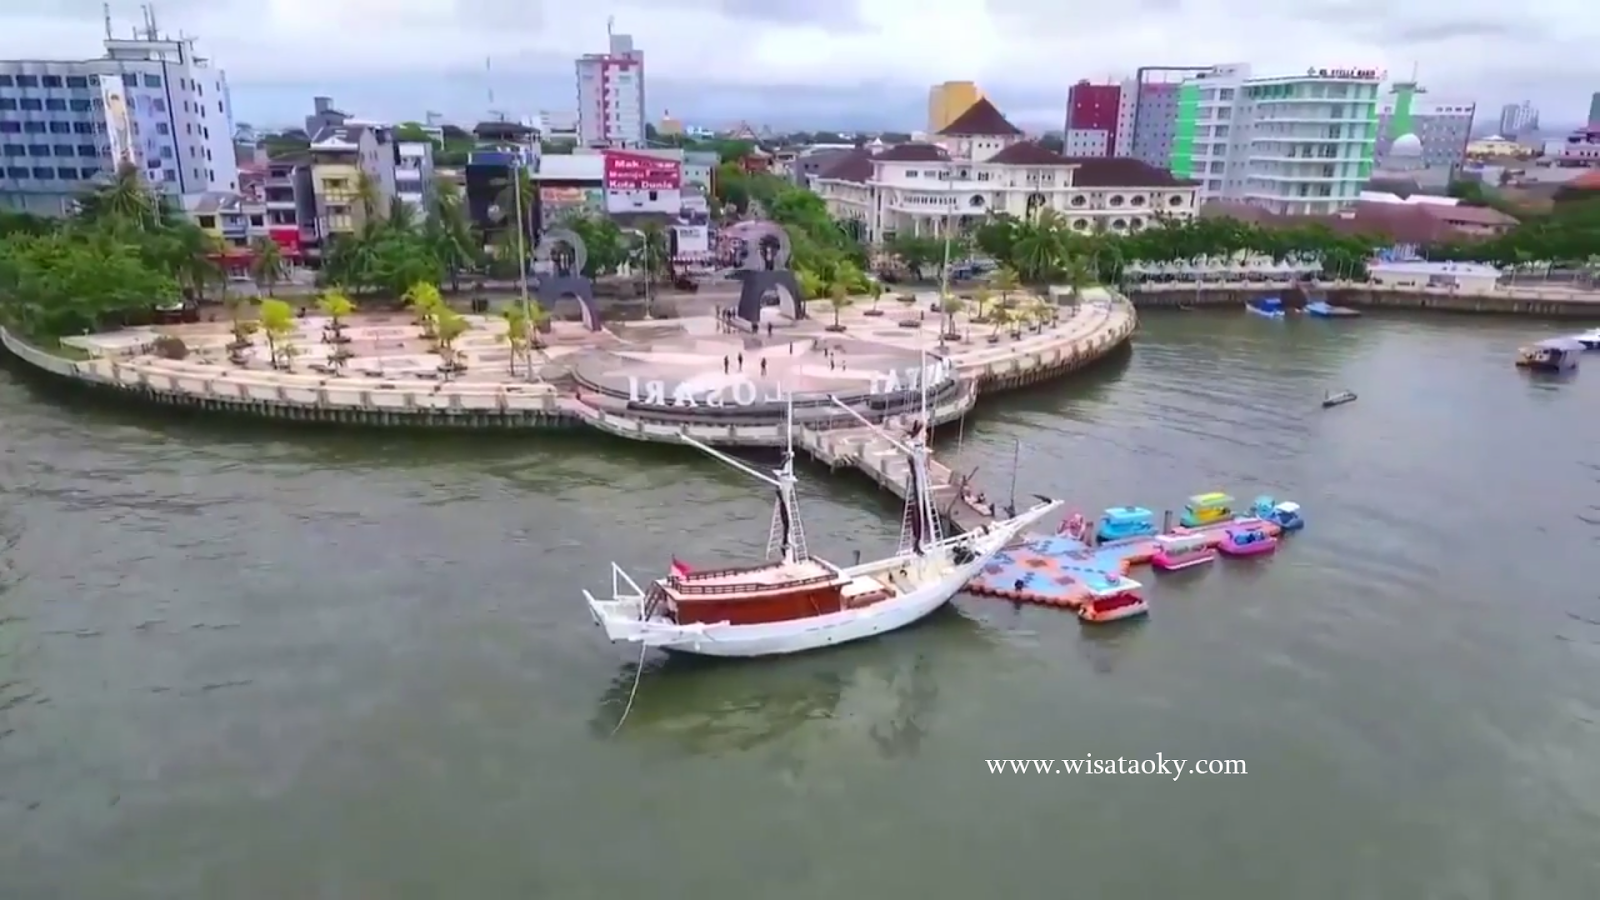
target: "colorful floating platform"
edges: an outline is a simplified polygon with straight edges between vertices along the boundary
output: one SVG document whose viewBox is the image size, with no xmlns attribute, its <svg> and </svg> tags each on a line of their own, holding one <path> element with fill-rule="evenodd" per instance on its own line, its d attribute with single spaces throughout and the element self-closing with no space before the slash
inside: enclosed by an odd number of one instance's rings
<svg viewBox="0 0 1600 900">
<path fill-rule="evenodd" d="M 1153 536 L 1138 537 L 1091 546 L 1081 540 L 1065 535 L 1030 535 L 996 555 L 967 589 L 972 593 L 1030 603 L 1076 609 L 1093 599 L 1140 586 L 1126 578 L 1133 566 L 1148 564 L 1158 548 Z M 1276 522 L 1254 517 L 1241 517 L 1196 527 L 1174 527 L 1170 533 L 1207 535 L 1211 547 L 1221 544 L 1229 528 L 1256 528 L 1278 538 L 1283 530 Z"/>
</svg>

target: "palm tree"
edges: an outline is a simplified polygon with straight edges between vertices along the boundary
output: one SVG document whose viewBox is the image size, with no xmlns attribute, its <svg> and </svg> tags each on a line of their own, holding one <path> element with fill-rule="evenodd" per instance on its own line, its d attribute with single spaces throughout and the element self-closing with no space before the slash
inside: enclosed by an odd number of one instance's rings
<svg viewBox="0 0 1600 900">
<path fill-rule="evenodd" d="M 285 301 L 269 297 L 260 304 L 260 325 L 267 338 L 271 365 L 276 368 L 292 359 L 293 354 L 292 345 L 289 340 L 296 328 L 293 310 Z"/>
<path fill-rule="evenodd" d="M 842 310 L 853 304 L 853 299 L 849 293 L 850 289 L 848 284 L 842 281 L 834 281 L 827 287 L 833 311 L 834 319 L 833 323 L 827 330 L 838 332 L 845 331 L 845 326 L 840 323 L 840 315 Z"/>
<path fill-rule="evenodd" d="M 1004 266 L 997 271 L 993 279 L 994 288 L 1000 292 L 1001 298 L 1001 306 L 1010 307 L 1010 294 L 1018 290 L 1021 285 L 1021 278 L 1016 270 L 1008 266 Z"/>
<path fill-rule="evenodd" d="M 1092 276 L 1088 265 L 1082 257 L 1074 256 L 1068 259 L 1064 275 L 1074 313 L 1080 305 L 1083 291 L 1092 284 Z"/>
<path fill-rule="evenodd" d="M 503 338 L 509 346 L 508 373 L 515 376 L 517 359 L 528 350 L 530 342 L 528 317 L 519 306 L 513 305 L 503 310 L 501 314 L 508 326 Z M 528 368 L 531 373 L 531 360 Z"/>
<path fill-rule="evenodd" d="M 120 163 L 109 181 L 97 187 L 79 199 L 77 217 L 80 221 L 93 222 L 116 219 L 132 223 L 138 229 L 155 229 L 161 224 L 157 201 L 137 166 L 129 162 Z"/>
<path fill-rule="evenodd" d="M 281 249 L 278 243 L 269 237 L 259 237 L 252 242 L 251 249 L 253 256 L 251 263 L 251 276 L 259 291 L 264 289 L 267 296 L 272 296 L 275 285 L 282 279 L 284 262 Z"/>
<path fill-rule="evenodd" d="M 941 331 L 939 346 L 944 347 L 948 339 L 958 338 L 960 333 L 956 331 L 956 316 L 965 308 L 965 303 L 958 295 L 947 293 L 939 300 L 939 311 L 944 317 L 945 321 Z"/>
</svg>

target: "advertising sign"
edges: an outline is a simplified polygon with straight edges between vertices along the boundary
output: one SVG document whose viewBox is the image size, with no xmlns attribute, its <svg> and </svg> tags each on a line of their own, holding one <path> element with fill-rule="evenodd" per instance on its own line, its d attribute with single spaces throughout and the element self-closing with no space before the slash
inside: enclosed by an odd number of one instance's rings
<svg viewBox="0 0 1600 900">
<path fill-rule="evenodd" d="M 541 187 L 539 193 L 541 222 L 547 226 L 573 215 L 590 215 L 603 213 L 606 208 L 604 192 L 599 189 L 571 187 Z"/>
<path fill-rule="evenodd" d="M 115 75 L 101 75 L 100 84 L 109 145 L 114 167 L 124 163 L 136 165 L 140 162 L 133 136 L 128 99 L 122 78 Z"/>
<path fill-rule="evenodd" d="M 605 151 L 604 156 L 604 188 L 609 191 L 663 191 L 680 189 L 682 181 L 682 165 L 679 161 L 623 151 Z"/>
<path fill-rule="evenodd" d="M 705 255 L 710 253 L 709 227 L 701 225 L 675 225 L 673 228 L 674 254 L 678 256 L 686 256 Z"/>
</svg>

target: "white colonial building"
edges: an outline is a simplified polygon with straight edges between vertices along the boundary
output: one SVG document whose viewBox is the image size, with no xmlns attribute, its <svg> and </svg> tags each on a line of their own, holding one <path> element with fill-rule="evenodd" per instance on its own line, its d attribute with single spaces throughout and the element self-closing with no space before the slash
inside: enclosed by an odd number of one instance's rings
<svg viewBox="0 0 1600 900">
<path fill-rule="evenodd" d="M 1197 214 L 1199 183 L 1175 177 L 1171 173 L 1128 158 L 1068 158 L 1029 140 L 987 100 L 981 100 L 927 143 L 860 148 L 816 175 L 812 186 L 836 218 L 861 222 L 864 239 L 875 244 L 902 233 L 931 236 L 946 234 L 947 227 L 973 227 L 991 212 L 1025 217 L 1047 208 L 1060 214 L 1073 229 L 1084 232 L 1130 232 L 1150 225 L 1157 216 L 1188 218 Z"/>
</svg>

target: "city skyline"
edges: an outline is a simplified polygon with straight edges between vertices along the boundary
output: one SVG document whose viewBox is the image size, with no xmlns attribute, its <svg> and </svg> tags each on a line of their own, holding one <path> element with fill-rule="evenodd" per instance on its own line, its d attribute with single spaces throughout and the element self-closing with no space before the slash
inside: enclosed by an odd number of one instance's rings
<svg viewBox="0 0 1600 900">
<path fill-rule="evenodd" d="M 1291 74 L 1310 66 L 1373 67 L 1404 78 L 1415 68 L 1437 97 L 1477 102 L 1481 111 L 1531 99 L 1550 126 L 1581 123 L 1600 80 L 1600 62 L 1585 62 L 1584 44 L 1600 30 L 1562 0 L 1526 14 L 1471 0 L 1435 11 L 1390 11 L 1373 4 L 1321 0 L 1280 10 L 1252 0 L 1142 0 L 1143 17 L 1099 20 L 1087 30 L 1036 0 L 953 0 L 932 11 L 904 0 L 827 0 L 810 4 L 747 4 L 731 0 L 669 0 L 666 6 L 628 4 L 590 9 L 503 0 L 397 0 L 381 7 L 365 0 L 176 1 L 157 5 L 163 31 L 198 36 L 200 50 L 227 71 L 239 120 L 277 125 L 299 119 L 313 94 L 331 95 L 354 113 L 403 120 L 433 109 L 461 122 L 485 115 L 491 106 L 519 116 L 575 107 L 574 58 L 605 49 L 607 16 L 649 56 L 648 117 L 655 122 L 666 109 L 683 121 L 717 124 L 743 120 L 780 128 L 916 129 L 925 121 L 929 85 L 952 79 L 974 79 L 1017 124 L 1035 130 L 1059 130 L 1070 83 L 1124 75 L 1141 65 L 1250 62 L 1257 72 Z M 97 56 L 104 29 L 101 4 L 78 0 L 48 5 L 29 1 L 0 11 L 0 58 L 87 58 Z M 126 35 L 138 13 L 137 4 L 113 5 L 117 34 Z"/>
</svg>

